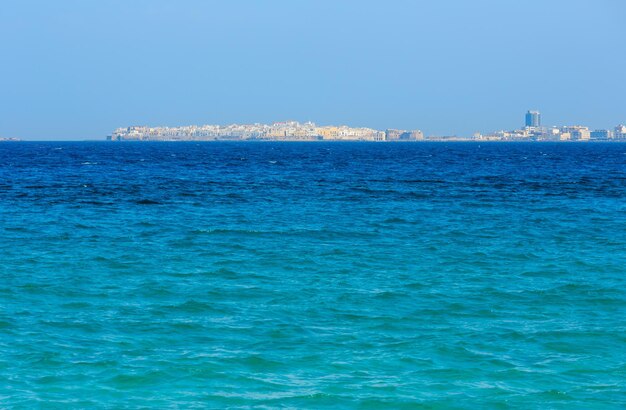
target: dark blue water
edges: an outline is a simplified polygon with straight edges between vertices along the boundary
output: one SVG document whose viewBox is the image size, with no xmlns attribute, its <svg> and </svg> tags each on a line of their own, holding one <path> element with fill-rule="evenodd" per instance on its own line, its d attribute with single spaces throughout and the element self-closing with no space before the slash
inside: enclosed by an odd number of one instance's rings
<svg viewBox="0 0 626 410">
<path fill-rule="evenodd" d="M 287 408 L 445 408 L 620 408 L 626 405 L 626 144 L 415 143 L 411 144 L 332 143 L 0 143 L 0 408 L 56 407 Z"/>
</svg>

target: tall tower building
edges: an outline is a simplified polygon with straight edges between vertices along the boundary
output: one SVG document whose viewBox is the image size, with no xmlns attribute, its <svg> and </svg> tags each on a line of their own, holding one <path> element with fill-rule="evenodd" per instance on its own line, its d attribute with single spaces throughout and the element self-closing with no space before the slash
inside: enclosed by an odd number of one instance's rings
<svg viewBox="0 0 626 410">
<path fill-rule="evenodd" d="M 540 112 L 536 111 L 528 111 L 525 116 L 525 126 L 528 127 L 534 127 L 536 128 L 541 126 L 541 116 Z"/>
</svg>

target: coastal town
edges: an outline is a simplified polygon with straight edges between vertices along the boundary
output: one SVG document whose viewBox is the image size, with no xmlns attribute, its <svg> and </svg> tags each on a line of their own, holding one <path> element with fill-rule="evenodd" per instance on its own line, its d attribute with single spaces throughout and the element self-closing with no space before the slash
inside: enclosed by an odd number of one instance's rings
<svg viewBox="0 0 626 410">
<path fill-rule="evenodd" d="M 591 130 L 588 126 L 576 125 L 544 127 L 541 122 L 541 113 L 537 111 L 528 111 L 524 117 L 524 127 L 509 131 L 502 130 L 488 134 L 475 133 L 470 140 L 485 141 L 626 141 L 626 125 L 618 125 L 612 129 L 597 129 Z"/>
<path fill-rule="evenodd" d="M 113 141 L 240 141 L 248 140 L 269 141 L 626 141 L 626 125 L 618 125 L 611 129 L 593 129 L 580 125 L 556 126 L 546 127 L 541 125 L 541 114 L 537 111 L 529 111 L 525 114 L 523 127 L 511 130 L 501 130 L 485 134 L 477 133 L 471 136 L 425 136 L 422 131 L 394 129 L 378 130 L 364 127 L 334 126 L 319 126 L 312 122 L 304 122 L 290 121 L 267 124 L 195 125 L 176 127 L 161 127 L 133 126 L 115 129 L 107 139 Z"/>
<path fill-rule="evenodd" d="M 312 122 L 301 123 L 296 121 L 289 121 L 270 124 L 234 124 L 225 126 L 213 125 L 174 127 L 152 127 L 138 126 L 116 129 L 108 139 L 113 140 L 140 141 L 167 141 L 190 140 L 194 141 L 215 140 L 261 140 L 284 141 L 317 141 L 322 140 L 345 141 L 354 140 L 358 141 L 423 140 L 424 136 L 421 131 L 390 130 L 382 131 L 369 128 L 359 128 L 344 126 L 319 126 Z"/>
</svg>

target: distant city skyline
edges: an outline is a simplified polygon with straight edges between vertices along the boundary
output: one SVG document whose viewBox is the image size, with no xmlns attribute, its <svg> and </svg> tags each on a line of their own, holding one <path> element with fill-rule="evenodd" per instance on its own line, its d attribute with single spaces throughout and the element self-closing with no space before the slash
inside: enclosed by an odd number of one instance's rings
<svg viewBox="0 0 626 410">
<path fill-rule="evenodd" d="M 140 126 L 119 127 L 105 138 L 110 141 L 274 141 L 370 141 L 374 142 L 415 141 L 626 141 L 626 125 L 621 124 L 609 129 L 592 129 L 582 124 L 544 127 L 541 123 L 541 113 L 536 110 L 530 110 L 524 115 L 524 127 L 506 130 L 496 130 L 484 133 L 478 132 L 471 136 L 461 135 L 426 135 L 419 129 L 410 130 L 394 128 L 381 130 L 365 127 L 356 127 L 345 125 L 319 125 L 313 122 L 284 121 L 267 124 L 259 123 L 218 125 L 220 124 L 189 125 L 178 127 L 162 126 L 158 127 Z"/>
<path fill-rule="evenodd" d="M 614 17 L 626 13 L 626 3 L 618 0 L 502 2 L 495 0 L 420 2 L 402 1 L 265 1 L 237 0 L 230 2 L 187 0 L 179 2 L 152 0 L 92 2 L 28 0 L 4 4 L 0 11 L 0 37 L 12 40 L 0 42 L 0 136 L 35 140 L 98 139 L 125 124 L 164 124 L 177 127 L 189 124 L 270 123 L 278 119 L 314 120 L 322 124 L 349 124 L 376 129 L 421 129 L 425 135 L 451 135 L 470 136 L 475 133 L 521 126 L 520 113 L 536 109 L 545 114 L 541 125 L 584 124 L 591 129 L 612 127 L 626 121 L 623 98 L 626 93 L 623 71 L 626 55 L 622 52 L 626 26 Z"/>
</svg>

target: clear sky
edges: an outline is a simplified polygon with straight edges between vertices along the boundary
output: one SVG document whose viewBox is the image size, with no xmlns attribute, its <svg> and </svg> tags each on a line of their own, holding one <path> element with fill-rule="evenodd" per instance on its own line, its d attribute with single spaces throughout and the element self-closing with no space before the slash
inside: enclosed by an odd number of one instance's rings
<svg viewBox="0 0 626 410">
<path fill-rule="evenodd" d="M 618 0 L 456 0 L 406 1 L 328 0 L 218 0 L 74 0 L 7 0 L 0 6 L 0 136 L 30 139 L 102 139 L 116 127 L 134 125 L 224 124 L 294 120 L 384 128 L 422 129 L 426 134 L 462 135 L 521 126 L 526 109 L 541 110 L 545 125 L 581 124 L 604 129 L 626 121 L 626 1 Z"/>
</svg>

